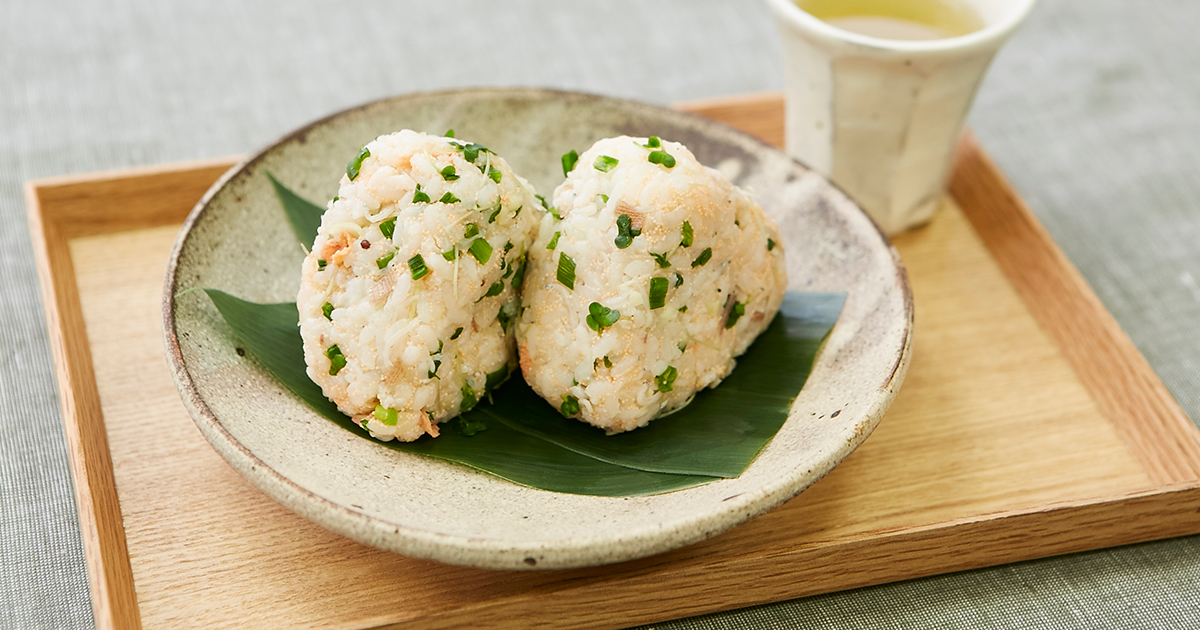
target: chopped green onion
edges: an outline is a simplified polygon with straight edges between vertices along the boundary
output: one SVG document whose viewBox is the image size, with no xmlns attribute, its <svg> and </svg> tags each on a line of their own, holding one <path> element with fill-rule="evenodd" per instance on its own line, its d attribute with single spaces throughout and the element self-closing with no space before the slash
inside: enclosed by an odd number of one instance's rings
<svg viewBox="0 0 1200 630">
<path fill-rule="evenodd" d="M 464 329 L 463 327 L 458 327 L 452 335 L 451 334 L 450 340 L 456 340 L 460 336 Z"/>
<path fill-rule="evenodd" d="M 357 155 L 347 164 L 346 171 L 348 178 L 352 181 L 359 175 L 362 164 L 365 159 L 371 155 L 369 150 L 364 144 L 361 148 Z"/>
<path fill-rule="evenodd" d="M 421 254 L 416 254 L 407 261 L 411 274 L 413 280 L 417 280 L 430 273 Z"/>
<path fill-rule="evenodd" d="M 684 281 L 683 276 L 679 272 L 675 272 L 675 282 L 674 287 L 678 287 L 682 285 Z"/>
<path fill-rule="evenodd" d="M 681 353 L 686 352 L 686 350 L 688 342 L 687 341 L 683 341 L 678 343 L 677 346 Z"/>
<path fill-rule="evenodd" d="M 327 261 L 323 259 L 318 259 L 317 262 L 318 267 L 318 271 L 324 271 L 327 265 Z"/>
<path fill-rule="evenodd" d="M 643 145 L 647 148 L 657 148 L 661 147 L 661 142 L 659 137 L 655 136 L 650 136 L 646 145 Z"/>
<path fill-rule="evenodd" d="M 487 263 L 490 259 L 493 249 L 491 245 L 484 238 L 478 238 L 471 243 L 468 249 L 474 258 L 482 265 Z"/>
<path fill-rule="evenodd" d="M 571 150 L 571 151 L 563 155 L 561 159 L 562 166 L 564 177 L 565 177 L 573 170 L 577 163 L 579 155 L 575 150 Z"/>
<path fill-rule="evenodd" d="M 776 245 L 776 242 L 772 239 L 768 239 L 768 243 L 767 247 L 768 251 L 770 251 L 774 249 Z"/>
<path fill-rule="evenodd" d="M 694 234 L 693 229 L 689 221 L 684 221 L 682 228 L 682 236 L 680 245 L 684 247 L 689 247 L 693 244 Z"/>
<path fill-rule="evenodd" d="M 539 194 L 535 194 L 535 198 L 539 200 L 544 209 L 549 209 L 549 205 L 543 196 Z"/>
<path fill-rule="evenodd" d="M 630 216 L 625 213 L 617 217 L 616 223 L 618 230 L 618 235 L 613 241 L 619 249 L 623 249 L 628 248 L 631 244 L 633 239 L 641 234 L 641 230 L 632 227 L 632 220 Z"/>
<path fill-rule="evenodd" d="M 332 345 L 327 350 L 325 354 L 329 360 L 330 358 L 331 366 L 329 372 L 330 375 L 337 375 L 340 370 L 346 366 L 346 360 L 340 349 L 337 345 Z"/>
<path fill-rule="evenodd" d="M 506 380 L 509 374 L 509 369 L 507 363 L 504 364 L 498 369 L 486 375 L 485 391 L 492 391 Z"/>
<path fill-rule="evenodd" d="M 431 356 L 436 355 L 438 355 L 442 353 L 444 346 L 444 341 L 439 339 L 439 346 L 437 350 L 433 352 L 430 353 Z"/>
<path fill-rule="evenodd" d="M 560 252 L 557 268 L 557 280 L 569 289 L 574 289 L 575 275 L 576 264 L 568 255 Z"/>
<path fill-rule="evenodd" d="M 488 173 L 488 177 L 494 181 L 495 183 L 499 184 L 502 178 L 502 174 L 497 168 L 491 167 Z"/>
<path fill-rule="evenodd" d="M 597 302 L 592 302 L 589 306 L 589 314 L 586 318 L 586 322 L 589 327 L 599 333 L 605 328 L 609 327 L 616 323 L 620 317 L 620 312 L 616 310 L 604 306 Z"/>
<path fill-rule="evenodd" d="M 428 194 L 422 191 L 419 182 L 416 186 L 413 198 L 411 203 L 429 203 L 431 199 Z"/>
<path fill-rule="evenodd" d="M 396 218 L 392 217 L 382 222 L 379 226 L 381 232 L 387 239 L 392 239 L 395 230 Z"/>
<path fill-rule="evenodd" d="M 562 399 L 563 401 L 560 407 L 560 412 L 563 416 L 568 418 L 577 414 L 580 412 L 580 408 L 578 400 L 575 396 L 569 395 L 562 395 Z"/>
<path fill-rule="evenodd" d="M 655 277 L 650 279 L 649 292 L 649 305 L 651 310 L 662 308 L 665 304 L 666 295 L 668 290 L 668 279 L 660 277 Z"/>
<path fill-rule="evenodd" d="M 677 378 L 678 372 L 676 368 L 672 366 L 668 366 L 664 372 L 655 377 L 658 392 L 669 392 L 673 390 L 673 384 Z"/>
<path fill-rule="evenodd" d="M 676 162 L 675 158 L 666 152 L 661 150 L 657 150 L 650 153 L 648 157 L 649 162 L 655 164 L 659 164 L 667 168 L 672 168 L 675 166 Z"/>
<path fill-rule="evenodd" d="M 440 378 L 437 373 L 439 369 L 441 364 L 441 360 L 435 359 L 433 362 L 434 366 L 433 370 L 428 371 L 427 378 L 431 379 L 438 378 L 440 381 Z"/>
<path fill-rule="evenodd" d="M 446 251 L 441 254 L 444 259 L 448 261 L 454 261 L 457 257 L 457 250 L 453 247 Z"/>
<path fill-rule="evenodd" d="M 497 319 L 501 325 L 503 333 L 507 333 L 512 320 L 512 316 L 505 312 L 503 305 L 497 313 Z"/>
<path fill-rule="evenodd" d="M 612 368 L 612 363 L 609 357 L 610 356 L 605 355 L 603 358 L 603 364 L 604 364 L 606 368 Z"/>
<path fill-rule="evenodd" d="M 725 329 L 732 328 L 736 323 L 745 313 L 745 304 L 736 301 L 730 311 L 724 326 Z"/>
<path fill-rule="evenodd" d="M 385 408 L 381 405 L 377 405 L 374 411 L 374 417 L 386 426 L 396 426 L 398 419 L 398 413 L 396 409 Z"/>
<path fill-rule="evenodd" d="M 518 207 L 514 212 L 513 218 L 514 216 L 514 218 L 518 217 L 521 212 L 523 208 L 523 204 L 522 206 L 518 206 Z"/>
<path fill-rule="evenodd" d="M 444 133 L 444 137 L 451 138 L 455 138 L 455 133 L 453 129 L 449 129 Z"/>
<path fill-rule="evenodd" d="M 442 176 L 445 181 L 452 181 L 456 180 L 460 178 L 460 176 L 456 174 L 456 167 L 452 164 L 442 169 L 440 172 Z"/>
<path fill-rule="evenodd" d="M 468 162 L 474 163 L 480 153 L 488 153 L 489 151 L 487 148 L 475 143 L 471 143 L 463 147 L 464 157 Z"/>
<path fill-rule="evenodd" d="M 618 165 L 619 160 L 609 156 L 601 155 L 594 161 L 593 165 L 596 170 L 603 172 L 608 172 Z"/>
<path fill-rule="evenodd" d="M 651 252 L 650 255 L 655 258 L 657 264 L 659 268 L 667 268 L 671 266 L 666 254 L 658 254 Z"/>
<path fill-rule="evenodd" d="M 491 214 L 488 219 L 488 223 L 493 223 L 502 210 L 502 205 L 498 202 L 495 209 Z"/>
<path fill-rule="evenodd" d="M 331 315 L 334 309 L 333 305 L 327 301 L 322 307 L 322 312 L 325 318 L 331 321 L 332 319 Z"/>
<path fill-rule="evenodd" d="M 440 203 L 446 204 L 457 203 L 461 201 L 460 199 L 454 196 L 452 192 L 447 191 L 439 200 Z"/>
<path fill-rule="evenodd" d="M 472 223 L 467 223 L 464 229 L 464 238 L 471 238 L 479 234 L 479 225 Z"/>
<path fill-rule="evenodd" d="M 688 309 L 687 305 L 683 305 L 685 306 L 681 306 L 678 310 L 678 312 L 682 313 L 686 313 Z"/>
<path fill-rule="evenodd" d="M 546 247 L 547 250 L 554 250 L 561 235 L 561 232 L 555 232 L 551 239 Z"/>
<path fill-rule="evenodd" d="M 607 204 L 609 201 L 609 196 L 605 194 L 599 194 L 598 196 L 601 200 L 603 204 Z"/>
<path fill-rule="evenodd" d="M 380 269 L 384 269 L 390 262 L 395 256 L 395 252 L 391 252 L 386 255 L 376 260 L 377 267 Z"/>
<path fill-rule="evenodd" d="M 693 268 L 704 265 L 711 259 L 712 255 L 712 251 L 711 246 L 702 251 L 700 254 L 691 264 Z"/>
<path fill-rule="evenodd" d="M 504 288 L 504 284 L 503 280 L 498 280 L 489 287 L 487 291 L 481 299 L 498 295 L 502 292 Z"/>
<path fill-rule="evenodd" d="M 524 256 L 522 256 L 518 261 L 514 263 L 516 270 L 512 279 L 511 284 L 514 290 L 519 289 L 523 281 L 523 276 L 525 271 Z"/>
<path fill-rule="evenodd" d="M 460 403 L 460 412 L 464 412 L 464 413 L 474 407 L 478 401 L 478 396 L 474 390 L 470 382 L 469 381 L 461 387 L 462 399 Z"/>
</svg>

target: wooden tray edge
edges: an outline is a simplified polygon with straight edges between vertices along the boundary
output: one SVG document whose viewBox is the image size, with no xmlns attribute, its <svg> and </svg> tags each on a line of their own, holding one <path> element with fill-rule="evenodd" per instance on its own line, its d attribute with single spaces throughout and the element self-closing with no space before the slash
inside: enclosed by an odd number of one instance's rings
<svg viewBox="0 0 1200 630">
<path fill-rule="evenodd" d="M 101 630 L 113 628 L 136 629 L 141 627 L 140 618 L 107 435 L 100 407 L 92 360 L 66 234 L 55 217 L 44 214 L 38 182 L 26 182 L 25 191 L 28 217 L 58 389 L 64 430 L 88 574 L 95 624 Z"/>
<path fill-rule="evenodd" d="M 1112 423 L 1155 484 L 1166 485 L 1200 479 L 1200 432 L 1091 288 L 974 137 L 969 132 L 958 142 L 955 172 L 948 189 L 1042 329 L 1053 338 L 1104 416 Z"/>
</svg>

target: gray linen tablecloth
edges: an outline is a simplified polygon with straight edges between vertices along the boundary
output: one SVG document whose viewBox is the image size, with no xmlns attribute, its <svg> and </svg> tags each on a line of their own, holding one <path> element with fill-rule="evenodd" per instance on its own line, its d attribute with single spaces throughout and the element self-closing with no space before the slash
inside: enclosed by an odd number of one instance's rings
<svg viewBox="0 0 1200 630">
<path fill-rule="evenodd" d="M 295 126 L 347 106 L 398 93 L 475 85 L 530 85 L 582 90 L 661 103 L 781 88 L 779 48 L 770 17 L 761 2 L 611 0 L 587 3 L 451 1 L 433 2 L 201 2 L 5 0 L 0 6 L 0 628 L 87 628 L 92 618 L 51 364 L 21 193 L 22 182 L 32 178 L 236 154 L 255 149 Z M 1200 61 L 1200 3 L 1186 0 L 1041 0 L 1025 28 L 998 57 L 970 121 L 987 147 L 1191 416 L 1200 419 L 1200 251 Z M 1200 538 L 1184 538 L 906 582 L 657 625 L 661 628 L 777 627 L 782 628 L 1136 628 L 1200 627 Z"/>
</svg>

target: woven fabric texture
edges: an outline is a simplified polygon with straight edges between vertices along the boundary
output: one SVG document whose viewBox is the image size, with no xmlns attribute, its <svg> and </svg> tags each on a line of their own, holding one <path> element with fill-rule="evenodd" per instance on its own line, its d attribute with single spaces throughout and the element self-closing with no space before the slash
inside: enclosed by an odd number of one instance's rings
<svg viewBox="0 0 1200 630">
<path fill-rule="evenodd" d="M 292 1 L 170 3 L 128 0 L 0 2 L 0 628 L 89 628 L 93 622 L 51 363 L 21 191 L 23 181 L 40 177 L 245 153 L 310 120 L 368 100 L 405 92 L 480 85 L 528 85 L 581 90 L 660 103 L 781 88 L 779 45 L 765 4 L 714 0 L 611 0 L 601 3 L 460 0 L 339 3 Z M 1118 0 L 1042 0 L 1025 28 L 998 57 L 970 121 L 988 148 L 1193 418 L 1200 418 L 1200 234 L 1200 107 L 1199 44 L 1200 4 L 1181 0 L 1132 5 Z M 659 628 L 1185 628 L 1200 620 L 1200 538 L 1185 538 L 821 596 L 655 626 Z"/>
</svg>

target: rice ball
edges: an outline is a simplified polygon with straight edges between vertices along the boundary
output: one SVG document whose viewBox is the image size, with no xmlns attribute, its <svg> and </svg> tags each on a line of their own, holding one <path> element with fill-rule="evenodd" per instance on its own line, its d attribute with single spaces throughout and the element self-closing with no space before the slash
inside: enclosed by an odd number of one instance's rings
<svg viewBox="0 0 1200 630">
<path fill-rule="evenodd" d="M 787 285 L 784 253 L 777 227 L 748 195 L 715 170 L 702 166 L 684 145 L 655 138 L 621 137 L 601 140 L 577 158 L 564 183 L 554 191 L 551 214 L 542 217 L 538 235 L 530 250 L 523 299 L 524 314 L 516 329 L 521 369 L 530 386 L 563 413 L 614 433 L 634 429 L 688 404 L 698 390 L 716 385 L 735 367 L 735 360 L 768 325 L 780 307 Z M 564 170 L 572 161 L 564 156 Z"/>
<path fill-rule="evenodd" d="M 425 434 L 438 435 L 438 424 L 474 406 L 483 394 L 505 380 L 516 364 L 513 337 L 526 253 L 544 212 L 530 186 L 497 155 L 476 144 L 405 130 L 370 141 L 348 167 L 336 197 L 328 205 L 313 247 L 303 263 L 301 285 L 297 300 L 307 373 L 336 405 L 378 439 L 412 441 Z"/>
</svg>

